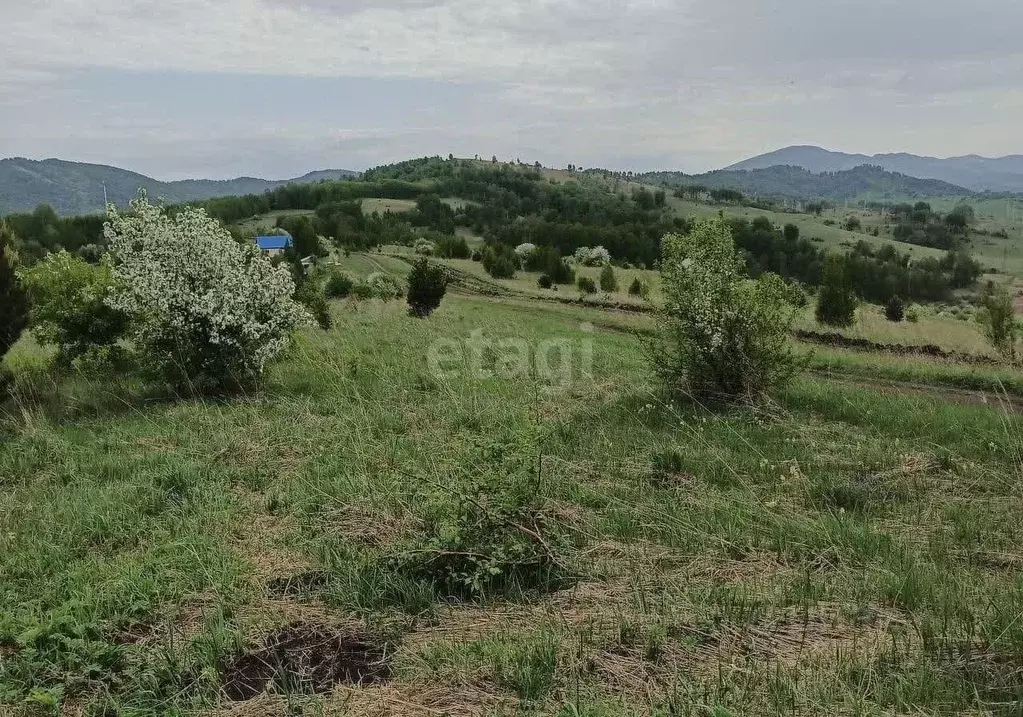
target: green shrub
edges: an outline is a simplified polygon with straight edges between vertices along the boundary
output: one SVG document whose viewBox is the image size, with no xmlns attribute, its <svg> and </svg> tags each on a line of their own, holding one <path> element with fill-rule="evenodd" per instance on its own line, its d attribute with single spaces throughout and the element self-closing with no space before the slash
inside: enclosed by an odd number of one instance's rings
<svg viewBox="0 0 1023 717">
<path fill-rule="evenodd" d="M 373 286 L 363 281 L 364 282 L 359 282 L 353 287 L 352 296 L 360 300 L 366 300 L 375 298 L 376 294 Z"/>
<path fill-rule="evenodd" d="M 605 292 L 610 293 L 617 291 L 618 285 L 614 271 L 611 265 L 606 265 L 601 271 L 599 278 L 600 289 Z"/>
<path fill-rule="evenodd" d="M 743 259 L 735 247 L 730 227 L 723 219 L 698 223 L 689 235 L 666 235 L 662 241 L 661 277 L 665 301 L 658 313 L 655 335 L 646 343 L 654 369 L 670 393 L 727 402 L 756 400 L 766 392 L 787 382 L 803 367 L 804 360 L 793 353 L 790 344 L 791 327 L 797 310 L 788 302 L 788 288 L 781 278 L 768 272 L 753 280 L 742 275 Z"/>
<path fill-rule="evenodd" d="M 455 514 L 448 520 L 431 520 L 425 534 L 388 558 L 390 567 L 406 577 L 429 582 L 440 595 L 460 599 L 483 599 L 499 595 L 517 595 L 533 590 L 547 591 L 563 587 L 570 576 L 563 557 L 569 546 L 569 541 L 533 491 L 515 491 L 489 485 L 473 488 L 473 495 L 461 495 Z"/>
<path fill-rule="evenodd" d="M 552 278 L 549 274 L 545 273 L 540 275 L 538 279 L 538 286 L 543 289 L 550 289 L 554 283 Z"/>
<path fill-rule="evenodd" d="M 513 278 L 519 267 L 519 261 L 512 248 L 502 244 L 492 244 L 487 246 L 483 253 L 482 260 L 484 269 L 494 278 Z"/>
<path fill-rule="evenodd" d="M 982 295 L 982 309 L 979 318 L 985 336 L 998 353 L 1010 361 L 1014 360 L 1016 355 L 1016 345 L 1019 328 L 1015 315 L 1012 296 L 1007 285 L 999 285 L 989 282 Z"/>
<path fill-rule="evenodd" d="M 375 272 L 366 277 L 366 284 L 372 288 L 373 296 L 385 300 L 390 300 L 403 297 L 406 292 L 406 288 L 401 280 L 389 274 L 382 272 Z"/>
<path fill-rule="evenodd" d="M 471 257 L 470 257 L 472 261 L 478 262 L 482 261 L 483 253 L 477 249 L 472 251 Z"/>
<path fill-rule="evenodd" d="M 572 284 L 575 279 L 575 273 L 557 249 L 549 246 L 539 246 L 532 251 L 526 260 L 525 267 L 529 270 L 544 273 L 550 276 L 553 284 Z"/>
<path fill-rule="evenodd" d="M 591 294 L 596 292 L 597 288 L 595 283 L 592 278 L 584 276 L 579 276 L 577 280 L 577 286 L 580 291 L 585 294 Z"/>
<path fill-rule="evenodd" d="M 356 282 L 352 277 L 345 273 L 341 272 L 334 272 L 327 280 L 323 291 L 328 298 L 343 298 L 351 294 Z"/>
<path fill-rule="evenodd" d="M 438 239 L 436 243 L 436 254 L 441 257 L 459 259 L 466 259 L 470 257 L 471 253 L 468 245 L 464 237 L 456 236 L 445 236 Z"/>
<path fill-rule="evenodd" d="M 642 281 L 637 277 L 633 279 L 633 280 L 628 289 L 629 295 L 636 296 L 645 296 L 647 292 L 646 288 Z"/>
<path fill-rule="evenodd" d="M 410 315 L 421 318 L 427 317 L 439 306 L 446 291 L 447 281 L 443 268 L 437 265 L 431 266 L 425 257 L 415 263 L 408 276 L 408 285 L 407 300 Z"/>
<path fill-rule="evenodd" d="M 325 294 L 316 281 L 305 281 L 296 289 L 295 300 L 308 309 L 313 318 L 321 329 L 326 330 L 332 328 L 332 320 Z"/>
<path fill-rule="evenodd" d="M 0 360 L 17 341 L 28 323 L 29 314 L 27 294 L 16 273 L 17 257 L 15 247 L 15 236 L 5 223 L 0 222 Z M 4 395 L 3 386 L 0 386 L 0 398 Z"/>
<path fill-rule="evenodd" d="M 832 255 L 827 258 L 823 273 L 821 287 L 819 291 L 815 315 L 818 322 L 829 326 L 844 327 L 851 326 L 855 320 L 855 313 L 858 302 L 853 292 L 847 269 L 846 257 Z"/>
<path fill-rule="evenodd" d="M 420 238 L 415 241 L 413 248 L 414 252 L 417 254 L 425 256 L 432 256 L 434 253 L 436 248 L 433 242 L 424 238 Z"/>
<path fill-rule="evenodd" d="M 905 317 L 905 306 L 903 300 L 897 296 L 893 296 L 886 304 L 885 309 L 885 315 L 888 321 L 895 322 L 901 322 Z"/>
<path fill-rule="evenodd" d="M 33 333 L 40 343 L 56 345 L 58 352 L 58 362 L 67 365 L 93 347 L 113 345 L 124 336 L 128 326 L 128 318 L 125 312 L 111 307 L 108 302 L 114 291 L 114 278 L 109 267 L 105 265 L 92 265 L 64 250 L 50 254 L 23 274 L 23 282 L 31 301 L 30 321 Z"/>
<path fill-rule="evenodd" d="M 920 313 L 918 307 L 909 307 L 906 311 L 906 320 L 911 323 L 917 323 L 920 318 Z"/>
</svg>

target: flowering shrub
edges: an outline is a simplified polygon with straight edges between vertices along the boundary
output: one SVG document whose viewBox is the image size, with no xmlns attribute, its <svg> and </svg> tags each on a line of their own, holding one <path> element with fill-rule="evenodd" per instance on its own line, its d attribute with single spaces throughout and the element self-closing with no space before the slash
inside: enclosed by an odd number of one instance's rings
<svg viewBox="0 0 1023 717">
<path fill-rule="evenodd" d="M 801 369 L 803 361 L 790 349 L 790 332 L 796 309 L 788 302 L 788 289 L 780 277 L 769 272 L 752 281 L 742 274 L 743 262 L 735 248 L 730 228 L 722 219 L 698 224 L 689 235 L 666 235 L 662 241 L 661 275 L 665 302 L 658 314 L 658 328 L 648 347 L 653 366 L 671 392 L 723 401 L 756 400 L 766 391 L 785 382 Z"/>
<path fill-rule="evenodd" d="M 174 385 L 194 390 L 221 389 L 258 377 L 270 361 L 289 345 L 295 328 L 311 321 L 307 312 L 294 299 L 295 283 L 285 267 L 273 265 L 254 245 L 236 243 L 228 232 L 200 208 L 186 208 L 172 218 L 161 208 L 150 204 L 142 191 L 131 205 L 132 213 L 122 216 L 111 206 L 103 229 L 112 259 L 116 290 L 107 298 L 107 304 L 130 317 L 131 337 L 148 364 Z"/>
<path fill-rule="evenodd" d="M 114 277 L 108 265 L 93 265 L 76 256 L 62 250 L 47 255 L 42 261 L 23 273 L 23 281 L 31 302 L 31 325 L 33 333 L 40 343 L 57 345 L 57 361 L 65 365 L 95 348 L 112 346 L 126 333 L 127 317 L 124 312 L 109 305 L 108 301 L 115 291 Z"/>
<path fill-rule="evenodd" d="M 414 248 L 414 252 L 417 254 L 427 256 L 432 256 L 435 252 L 436 247 L 433 242 L 424 238 L 420 238 L 415 241 Z"/>
<path fill-rule="evenodd" d="M 601 246 L 594 247 L 580 247 L 575 251 L 574 256 L 577 263 L 586 266 L 605 266 L 611 264 L 611 258 L 608 250 Z"/>
<path fill-rule="evenodd" d="M 525 265 L 533 254 L 536 252 L 537 248 L 535 244 L 527 242 L 517 245 L 514 250 L 519 259 L 521 264 Z"/>
</svg>

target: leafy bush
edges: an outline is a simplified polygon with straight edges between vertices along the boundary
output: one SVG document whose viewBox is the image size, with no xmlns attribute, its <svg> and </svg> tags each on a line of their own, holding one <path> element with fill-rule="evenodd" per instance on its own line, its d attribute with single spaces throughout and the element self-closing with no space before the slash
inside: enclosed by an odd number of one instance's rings
<svg viewBox="0 0 1023 717">
<path fill-rule="evenodd" d="M 435 265 L 431 266 L 426 259 L 422 258 L 415 263 L 408 276 L 408 287 L 407 300 L 410 315 L 422 318 L 429 316 L 440 304 L 442 299 L 446 292 L 447 279 L 441 266 Z"/>
<path fill-rule="evenodd" d="M 373 286 L 372 286 L 366 282 L 359 282 L 353 287 L 352 296 L 360 300 L 366 300 L 375 298 L 376 294 Z"/>
<path fill-rule="evenodd" d="M 343 298 L 351 294 L 356 282 L 350 275 L 342 272 L 334 272 L 327 280 L 325 284 L 324 291 L 327 298 Z"/>
<path fill-rule="evenodd" d="M 332 320 L 325 294 L 316 281 L 305 281 L 296 289 L 295 299 L 308 310 L 320 328 L 326 331 L 332 327 Z"/>
<path fill-rule="evenodd" d="M 906 320 L 911 323 L 916 323 L 919 321 L 920 315 L 919 311 L 917 307 L 909 307 L 906 311 Z"/>
<path fill-rule="evenodd" d="M 861 220 L 857 217 L 849 217 L 845 223 L 845 229 L 848 231 L 859 231 L 862 227 Z"/>
<path fill-rule="evenodd" d="M 552 278 L 549 274 L 545 273 L 540 275 L 538 279 L 538 286 L 543 289 L 550 289 L 554 283 Z"/>
<path fill-rule="evenodd" d="M 68 364 L 94 347 L 111 346 L 124 336 L 128 327 L 128 317 L 125 312 L 112 306 L 110 302 L 115 293 L 115 279 L 108 265 L 93 265 L 65 251 L 50 254 L 23 274 L 23 280 L 31 301 L 30 319 L 33 332 L 40 343 L 57 345 L 59 363 Z"/>
<path fill-rule="evenodd" d="M 150 204 L 142 191 L 131 204 L 132 214 L 122 215 L 112 208 L 103 229 L 113 262 L 115 289 L 105 303 L 129 317 L 131 339 L 148 366 L 173 385 L 193 391 L 220 390 L 259 377 L 268 363 L 290 344 L 294 330 L 311 319 L 294 297 L 295 285 L 286 267 L 274 265 L 253 246 L 236 243 L 222 225 L 199 208 L 185 207 L 172 217 L 161 208 Z"/>
<path fill-rule="evenodd" d="M 484 269 L 494 278 L 513 278 L 519 267 L 519 261 L 517 256 L 511 248 L 502 244 L 492 244 L 487 246 L 483 253 L 482 260 Z"/>
<path fill-rule="evenodd" d="M 647 346 L 654 368 L 671 393 L 723 401 L 753 401 L 770 389 L 784 384 L 802 368 L 803 360 L 790 349 L 790 335 L 796 309 L 788 302 L 788 288 L 780 277 L 766 272 L 756 279 L 747 279 L 742 273 L 743 259 L 736 249 L 728 223 L 720 220 L 698 223 L 689 235 L 666 235 L 662 241 L 661 275 L 665 302 L 657 317 L 657 329 Z"/>
<path fill-rule="evenodd" d="M 611 265 L 606 265 L 601 271 L 599 279 L 600 289 L 605 292 L 612 293 L 618 290 L 618 283 L 613 269 Z"/>
<path fill-rule="evenodd" d="M 17 256 L 15 249 L 15 236 L 5 223 L 0 222 L 0 360 L 19 338 L 28 322 L 28 301 L 26 293 L 16 273 Z M 3 387 L 0 385 L 0 396 L 4 395 Z"/>
<path fill-rule="evenodd" d="M 579 276 L 577 282 L 577 286 L 580 291 L 585 294 L 590 294 L 596 292 L 597 288 L 595 283 L 592 278 L 584 276 Z"/>
<path fill-rule="evenodd" d="M 436 248 L 433 242 L 423 238 L 416 239 L 413 249 L 414 248 L 414 253 L 425 256 L 432 256 L 434 253 Z"/>
<path fill-rule="evenodd" d="M 373 297 L 379 298 L 385 300 L 389 300 L 400 298 L 405 295 L 406 288 L 401 280 L 389 274 L 382 272 L 375 272 L 366 277 L 366 284 L 371 288 Z"/>
<path fill-rule="evenodd" d="M 502 490 L 493 485 L 460 497 L 456 513 L 447 521 L 431 521 L 426 534 L 389 559 L 392 568 L 409 577 L 430 582 L 442 596 L 463 599 L 483 599 L 499 595 L 520 594 L 529 590 L 549 590 L 563 587 L 570 575 L 560 554 L 567 552 L 569 541 L 534 493 Z"/>
<path fill-rule="evenodd" d="M 822 285 L 819 292 L 815 315 L 818 322 L 829 326 L 846 327 L 854 323 L 858 301 L 853 292 L 845 257 L 831 255 L 827 258 L 823 272 Z"/>
<path fill-rule="evenodd" d="M 628 289 L 628 295 L 644 297 L 648 294 L 648 287 L 637 277 L 633 279 L 633 280 Z"/>
<path fill-rule="evenodd" d="M 441 257 L 459 259 L 468 259 L 471 253 L 468 245 L 464 237 L 456 236 L 443 236 L 436 241 L 436 254 Z"/>
<path fill-rule="evenodd" d="M 982 309 L 979 318 L 985 336 L 994 348 L 1005 358 L 1011 361 L 1015 359 L 1016 353 L 1016 345 L 1019 328 L 1015 315 L 1012 296 L 1007 285 L 999 285 L 989 282 L 982 295 Z"/>
<path fill-rule="evenodd" d="M 892 322 L 901 322 L 905 317 L 905 305 L 901 298 L 894 296 L 886 303 L 885 310 L 885 315 L 888 320 Z"/>
<path fill-rule="evenodd" d="M 476 261 L 477 262 L 482 261 L 483 253 L 477 249 L 472 251 L 471 257 L 470 257 L 472 261 Z"/>
<path fill-rule="evenodd" d="M 524 265 L 527 269 L 547 274 L 554 284 L 572 284 L 575 279 L 574 271 L 556 248 L 545 246 L 539 246 L 531 253 Z"/>
</svg>

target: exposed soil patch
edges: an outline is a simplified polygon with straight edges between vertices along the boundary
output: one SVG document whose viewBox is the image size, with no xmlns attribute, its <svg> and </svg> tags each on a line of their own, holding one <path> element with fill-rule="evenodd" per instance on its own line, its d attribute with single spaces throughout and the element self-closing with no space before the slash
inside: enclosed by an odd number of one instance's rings
<svg viewBox="0 0 1023 717">
<path fill-rule="evenodd" d="M 317 694 L 329 692 L 338 684 L 362 685 L 386 682 L 392 675 L 386 648 L 362 634 L 342 633 L 323 625 L 296 623 L 278 629 L 268 634 L 261 645 L 246 652 L 225 667 L 223 675 L 223 690 L 227 697 L 237 702 L 252 699 L 265 692 Z"/>
</svg>

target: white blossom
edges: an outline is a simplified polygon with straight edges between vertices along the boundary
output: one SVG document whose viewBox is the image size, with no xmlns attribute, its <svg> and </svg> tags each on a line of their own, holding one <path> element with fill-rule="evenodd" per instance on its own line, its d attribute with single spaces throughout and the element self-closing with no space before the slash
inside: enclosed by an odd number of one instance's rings
<svg viewBox="0 0 1023 717">
<path fill-rule="evenodd" d="M 219 381 L 252 377 L 261 374 L 268 363 L 290 344 L 294 328 L 311 320 L 307 312 L 293 298 L 296 286 L 285 266 L 274 266 L 254 245 L 237 243 L 217 220 L 210 218 L 203 209 L 188 207 L 171 217 L 160 207 L 150 204 L 142 191 L 126 216 L 110 206 L 104 230 L 112 258 L 116 288 L 107 302 L 130 315 L 134 341 L 157 361 Z"/>
</svg>

